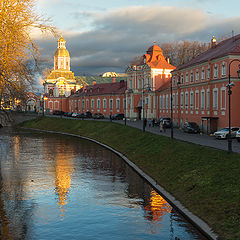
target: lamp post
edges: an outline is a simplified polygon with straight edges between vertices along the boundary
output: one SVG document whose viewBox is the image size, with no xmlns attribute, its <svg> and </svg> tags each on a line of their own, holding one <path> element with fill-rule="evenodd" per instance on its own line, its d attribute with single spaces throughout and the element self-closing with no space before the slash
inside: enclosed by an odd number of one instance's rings
<svg viewBox="0 0 240 240">
<path fill-rule="evenodd" d="M 231 78 L 230 67 L 232 63 L 238 61 L 236 62 L 240 62 L 240 60 L 238 59 L 234 59 L 230 61 L 229 66 L 229 70 L 228 75 L 229 79 L 227 80 L 229 80 L 227 85 L 225 86 L 228 87 L 229 106 L 229 126 L 228 143 L 228 153 L 232 152 L 232 145 L 231 128 L 231 96 L 232 92 L 231 88 L 235 85 L 233 84 L 235 83 L 231 82 Z M 240 64 L 239 66 L 239 70 L 237 71 L 238 77 L 239 79 L 240 77 Z"/>
<path fill-rule="evenodd" d="M 171 78 L 170 84 L 171 99 L 171 139 L 173 139 L 173 88 L 172 83 L 173 85 L 172 80 L 172 76 Z M 179 87 L 181 83 L 180 82 L 180 77 L 178 77 L 178 81 L 177 84 Z M 179 107 L 178 110 L 179 112 Z"/>
<path fill-rule="evenodd" d="M 144 91 L 146 88 L 148 92 L 151 92 L 151 89 L 149 84 L 145 84 L 147 85 L 143 85 L 142 92 L 142 103 L 143 117 L 143 127 L 142 125 L 143 129 L 142 127 L 143 132 L 145 132 L 145 122 L 144 111 L 145 111 L 144 107 L 145 103 L 144 98 Z"/>
<path fill-rule="evenodd" d="M 172 93 L 173 95 L 172 90 L 173 92 L 172 85 L 172 76 L 171 78 L 171 82 L 170 80 L 171 87 L 170 85 L 171 97 L 171 139 L 173 139 L 173 100 Z"/>
</svg>

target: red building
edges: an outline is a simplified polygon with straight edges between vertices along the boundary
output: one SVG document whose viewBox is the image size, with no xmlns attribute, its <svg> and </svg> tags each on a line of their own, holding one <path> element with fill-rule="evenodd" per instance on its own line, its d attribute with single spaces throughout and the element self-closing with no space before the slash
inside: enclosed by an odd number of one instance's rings
<svg viewBox="0 0 240 240">
<path fill-rule="evenodd" d="M 85 86 L 82 88 L 75 94 L 69 97 L 69 112 L 85 113 L 86 112 L 97 113 L 101 113 L 108 117 L 117 113 L 124 113 L 124 95 L 126 88 L 126 82 L 122 81 L 118 82 L 113 81 L 112 83 L 96 84 Z"/>
<path fill-rule="evenodd" d="M 164 86 L 170 82 L 171 76 L 171 71 L 176 68 L 168 62 L 165 58 L 160 47 L 155 44 L 148 49 L 146 54 L 142 56 L 142 61 L 135 65 L 130 65 L 126 71 L 127 75 L 127 79 L 126 102 L 127 102 L 126 113 L 127 118 L 133 119 L 150 118 L 159 118 L 159 109 L 157 108 L 156 95 L 158 89 Z"/>
<path fill-rule="evenodd" d="M 212 40 L 212 45 L 210 49 L 193 59 L 189 62 L 176 68 L 172 73 L 173 91 L 173 123 L 181 127 L 187 121 L 193 121 L 202 127 L 203 131 L 209 132 L 213 132 L 220 128 L 228 126 L 228 115 L 229 111 L 228 90 L 227 86 L 229 79 L 229 64 L 234 59 L 240 60 L 240 35 L 227 39 L 217 44 L 214 38 Z M 240 103 L 240 81 L 237 77 L 237 72 L 240 62 L 234 61 L 230 66 L 231 80 L 234 84 L 231 97 L 232 103 L 231 110 L 232 126 L 240 126 L 240 113 L 238 104 Z M 170 117 L 170 86 L 168 87 L 158 89 L 157 99 L 159 111 L 161 117 Z"/>
</svg>

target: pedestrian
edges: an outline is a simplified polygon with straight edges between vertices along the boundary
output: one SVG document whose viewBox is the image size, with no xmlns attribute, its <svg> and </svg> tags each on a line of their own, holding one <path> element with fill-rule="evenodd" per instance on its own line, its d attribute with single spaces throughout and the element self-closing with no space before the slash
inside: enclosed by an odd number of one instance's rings
<svg viewBox="0 0 240 240">
<path fill-rule="evenodd" d="M 151 119 L 148 120 L 149 127 L 151 127 Z"/>
<path fill-rule="evenodd" d="M 159 128 L 160 132 L 164 131 L 163 130 L 163 125 L 162 121 L 160 121 Z"/>
<path fill-rule="evenodd" d="M 152 122 L 152 127 L 154 127 L 155 123 L 155 119 L 153 117 Z"/>
<path fill-rule="evenodd" d="M 144 128 L 146 128 L 147 123 L 147 119 L 145 117 L 144 122 Z"/>
<path fill-rule="evenodd" d="M 166 133 L 166 124 L 164 120 L 163 123 L 163 132 Z"/>
</svg>

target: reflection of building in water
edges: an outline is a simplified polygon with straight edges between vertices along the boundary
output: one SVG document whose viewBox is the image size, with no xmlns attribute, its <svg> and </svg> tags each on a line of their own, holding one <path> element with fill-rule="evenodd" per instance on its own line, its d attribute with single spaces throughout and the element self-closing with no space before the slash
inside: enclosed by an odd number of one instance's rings
<svg viewBox="0 0 240 240">
<path fill-rule="evenodd" d="M 163 217 L 166 213 L 170 213 L 172 210 L 172 208 L 167 201 L 160 196 L 156 191 L 152 190 L 150 194 L 150 197 L 148 205 L 145 206 L 145 210 L 149 213 L 145 216 L 148 220 L 157 221 L 161 221 Z"/>
<path fill-rule="evenodd" d="M 70 192 L 71 182 L 71 175 L 73 171 L 74 167 L 73 156 L 74 158 L 74 150 L 72 145 L 66 143 L 66 139 L 55 142 L 55 138 L 46 138 L 46 140 L 44 146 L 44 157 L 46 161 L 53 161 L 53 168 L 48 171 L 54 174 L 55 181 L 54 182 L 55 186 L 55 190 L 57 197 L 57 203 L 61 213 L 60 215 L 62 220 L 64 217 L 65 207 L 68 202 Z"/>
<path fill-rule="evenodd" d="M 64 207 L 68 202 L 69 195 L 70 191 L 71 181 L 71 175 L 73 171 L 74 167 L 73 166 L 73 151 L 72 146 L 64 145 L 59 145 L 58 147 L 57 154 L 55 160 L 55 180 L 56 192 L 58 196 L 58 202 L 59 208 L 61 212 L 61 217 L 64 218 L 64 214 L 65 210 Z"/>
</svg>

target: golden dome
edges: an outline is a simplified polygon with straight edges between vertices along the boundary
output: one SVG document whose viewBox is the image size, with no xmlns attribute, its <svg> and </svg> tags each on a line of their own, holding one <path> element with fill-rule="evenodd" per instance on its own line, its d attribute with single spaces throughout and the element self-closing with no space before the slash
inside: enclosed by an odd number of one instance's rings
<svg viewBox="0 0 240 240">
<path fill-rule="evenodd" d="M 62 36 L 61 34 L 61 36 L 58 40 L 58 42 L 63 41 L 61 42 L 66 42 L 64 38 Z"/>
<path fill-rule="evenodd" d="M 64 48 L 58 48 L 55 53 L 54 56 L 55 57 L 70 57 L 68 50 Z"/>
</svg>

